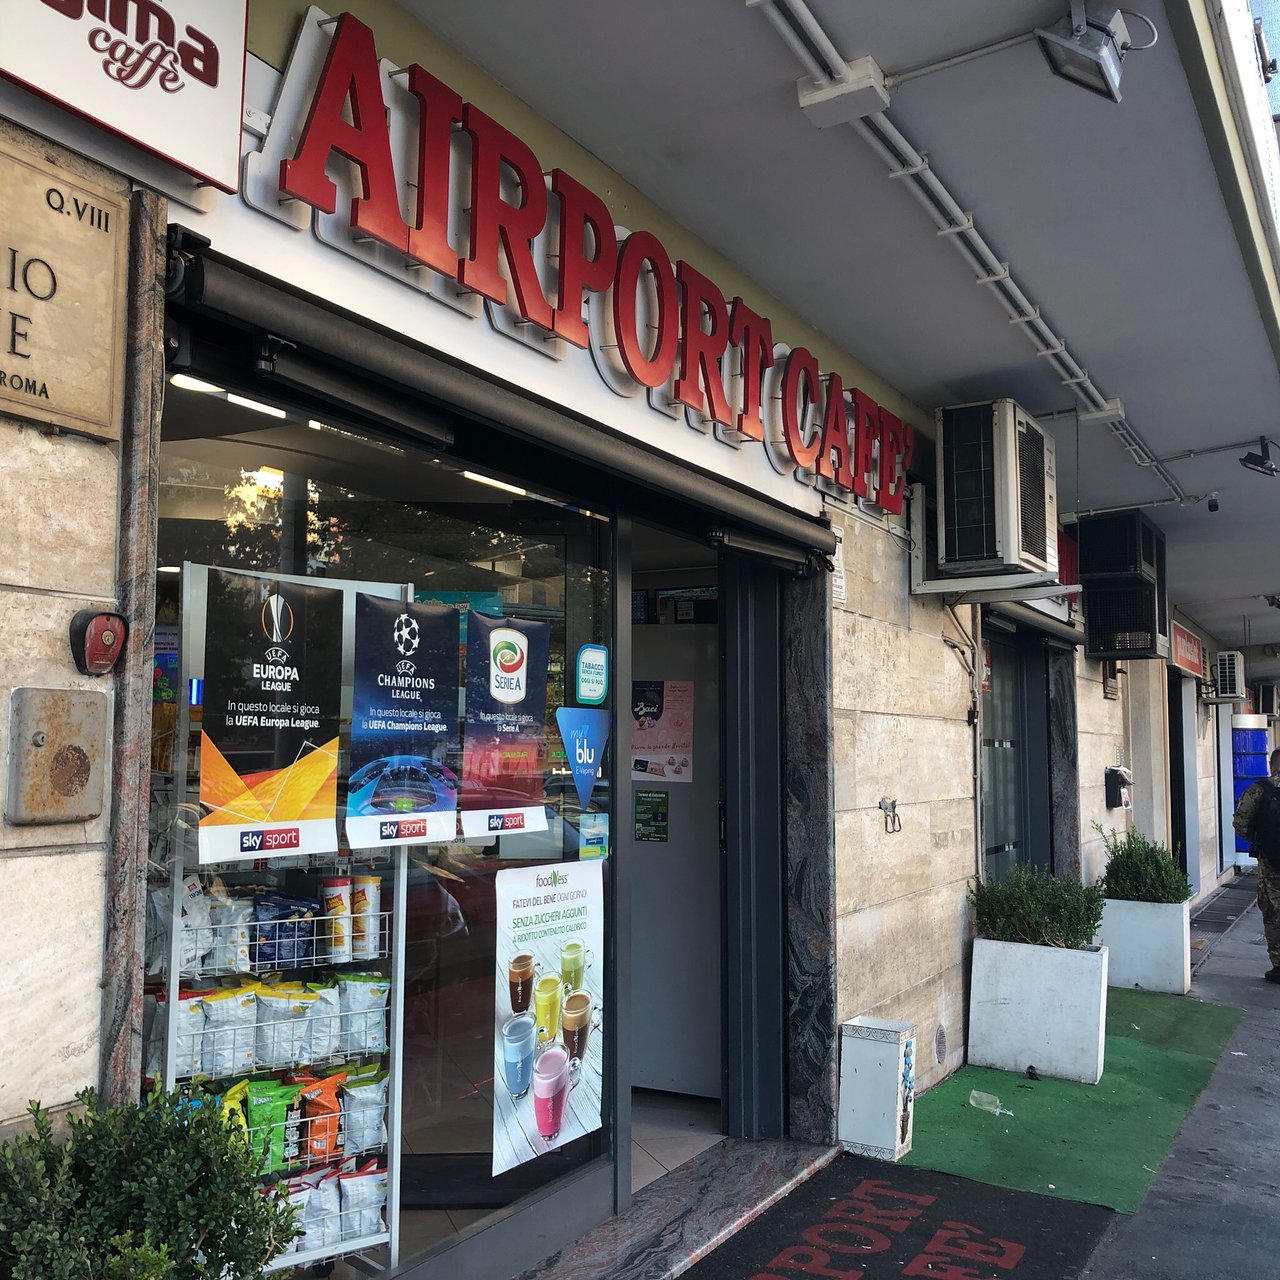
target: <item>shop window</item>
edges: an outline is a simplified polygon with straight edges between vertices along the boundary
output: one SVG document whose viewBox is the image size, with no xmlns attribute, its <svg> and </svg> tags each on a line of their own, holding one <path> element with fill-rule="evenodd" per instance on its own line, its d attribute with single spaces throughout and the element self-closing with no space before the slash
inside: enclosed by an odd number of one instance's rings
<svg viewBox="0 0 1280 1280">
<path fill-rule="evenodd" d="M 298 1079 L 320 1080 L 316 1118 L 368 1095 L 376 1114 L 343 1113 L 346 1133 L 360 1133 L 361 1151 L 341 1149 L 337 1126 L 316 1127 L 303 1101 L 301 1146 L 279 1147 L 265 1102 L 245 1119 L 264 1144 L 264 1175 L 290 1177 L 304 1197 L 346 1158 L 379 1174 L 400 1154 L 397 1172 L 402 1261 L 607 1151 L 612 1118 L 605 1113 L 604 948 L 609 923 L 607 862 L 611 760 L 602 740 L 592 740 L 600 772 L 583 798 L 556 712 L 578 704 L 574 665 L 583 646 L 611 647 L 610 520 L 393 435 L 234 397 L 189 381 L 168 389 L 161 451 L 152 766 L 151 926 L 148 932 L 148 1072 L 153 1079 L 190 1080 L 223 1099 L 252 1074 L 268 1074 L 288 1089 Z M 232 650 L 240 641 L 227 600 L 246 590 L 283 596 L 300 584 L 334 588 L 342 635 L 328 651 L 339 686 L 334 851 L 201 864 L 201 827 L 210 812 L 201 783 L 216 765 L 258 801 L 256 754 L 239 738 L 215 760 L 201 726 L 212 679 L 201 663 L 219 634 Z M 446 690 L 436 744 L 428 755 L 393 751 L 369 762 L 360 753 L 352 604 L 358 594 L 391 602 L 400 653 L 417 652 L 429 619 L 441 617 L 448 636 L 436 659 Z M 259 987 L 263 1008 L 327 1000 L 357 972 L 370 975 L 361 1044 L 343 1020 L 323 1048 L 266 1018 L 209 1042 L 209 1061 L 195 1061 L 194 1022 L 169 1028 L 160 1006 L 188 1013 L 189 996 Z M 514 630 L 509 657 L 536 716 L 518 740 L 503 736 L 502 713 L 479 717 L 474 666 L 478 628 Z M 518 908 L 503 883 L 562 883 L 561 867 L 582 862 L 603 890 L 575 930 L 538 918 L 536 902 Z M 437 822 L 430 842 L 353 847 L 349 822 L 360 804 L 384 818 L 430 810 Z M 564 1095 L 526 1080 L 538 1051 L 540 1064 L 565 1057 Z M 348 1251 L 344 1216 L 332 1241 L 308 1237 L 308 1261 Z M 378 1241 L 398 1206 L 392 1202 L 351 1221 Z M 400 1092 L 399 1134 L 382 1133 L 389 1101 Z M 407 656 L 403 688 L 425 687 Z M 337 1092 L 322 1083 L 335 1070 L 351 1073 Z M 180 971 L 165 981 L 173 955 Z"/>
</svg>

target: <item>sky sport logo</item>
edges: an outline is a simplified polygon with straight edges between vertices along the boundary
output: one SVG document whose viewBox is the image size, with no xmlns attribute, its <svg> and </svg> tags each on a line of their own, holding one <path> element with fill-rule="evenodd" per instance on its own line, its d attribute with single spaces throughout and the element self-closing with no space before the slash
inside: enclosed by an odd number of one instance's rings
<svg viewBox="0 0 1280 1280">
<path fill-rule="evenodd" d="M 400 841 L 423 837 L 427 835 L 427 821 L 425 817 L 411 819 L 381 820 L 379 824 L 379 839 L 383 841 Z"/>
<path fill-rule="evenodd" d="M 301 847 L 300 827 L 248 830 L 240 832 L 240 852 L 245 853 L 278 852 L 284 850 L 295 850 Z"/>
<path fill-rule="evenodd" d="M 525 829 L 525 814 L 521 812 L 513 813 L 493 813 L 488 815 L 488 831 L 496 833 Z"/>
<path fill-rule="evenodd" d="M 527 659 L 527 638 L 523 633 L 511 628 L 495 628 L 490 637 L 490 694 L 495 701 L 505 704 L 516 704 L 523 701 L 526 695 Z"/>
</svg>

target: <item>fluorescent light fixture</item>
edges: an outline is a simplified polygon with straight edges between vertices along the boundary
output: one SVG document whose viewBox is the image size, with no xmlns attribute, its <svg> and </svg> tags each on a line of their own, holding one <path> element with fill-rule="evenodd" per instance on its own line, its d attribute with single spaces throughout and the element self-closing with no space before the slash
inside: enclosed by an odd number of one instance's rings
<svg viewBox="0 0 1280 1280">
<path fill-rule="evenodd" d="M 1072 0 L 1070 15 L 1049 27 L 1036 29 L 1035 34 L 1043 54 L 1055 74 L 1116 103 L 1122 101 L 1119 89 L 1122 62 L 1131 45 L 1128 29 L 1121 10 L 1110 4 L 1086 5 L 1083 0 Z"/>
<path fill-rule="evenodd" d="M 1260 440 L 1260 451 L 1256 453 L 1251 451 L 1242 456 L 1239 460 L 1241 466 L 1264 476 L 1273 477 L 1280 473 L 1280 467 L 1270 458 L 1269 449 L 1269 441 L 1263 436 Z"/>
<path fill-rule="evenodd" d="M 527 496 L 527 490 L 475 472 L 464 470 L 462 473 L 464 477 L 474 482 L 478 483 L 520 496 Z"/>
<path fill-rule="evenodd" d="M 287 415 L 285 411 L 276 407 L 252 399 L 228 392 L 226 398 L 229 403 L 277 418 L 284 419 Z"/>
<path fill-rule="evenodd" d="M 182 571 L 180 566 L 160 566 L 156 569 L 158 573 L 171 574 L 178 574 Z"/>
<path fill-rule="evenodd" d="M 315 430 L 320 431 L 326 429 L 326 424 L 323 423 L 317 420 L 309 420 L 308 423 L 309 428 Z"/>
<path fill-rule="evenodd" d="M 170 384 L 179 389 L 210 394 L 224 394 L 224 389 L 214 384 L 180 373 L 171 376 Z"/>
</svg>

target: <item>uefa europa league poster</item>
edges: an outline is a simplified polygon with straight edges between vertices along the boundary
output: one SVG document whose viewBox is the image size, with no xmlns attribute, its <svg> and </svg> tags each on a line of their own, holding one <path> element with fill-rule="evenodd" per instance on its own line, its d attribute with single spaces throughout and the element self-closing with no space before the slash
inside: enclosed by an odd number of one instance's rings
<svg viewBox="0 0 1280 1280">
<path fill-rule="evenodd" d="M 497 960 L 495 978 L 493 1175 L 498 1175 L 602 1127 L 604 952 L 603 862 L 587 861 L 503 869 L 495 876 Z"/>
<path fill-rule="evenodd" d="M 398 602 L 361 593 L 356 596 L 355 609 L 353 700 L 346 824 L 348 841 L 353 849 L 372 849 L 400 843 L 448 842 L 455 839 L 458 779 L 444 762 L 456 735 L 459 650 L 459 615 L 456 609 Z"/>
<path fill-rule="evenodd" d="M 468 621 L 466 652 L 466 701 L 462 788 L 460 798 L 463 839 L 547 829 L 544 781 L 546 762 L 546 700 L 550 623 L 496 617 L 472 612 Z"/>
<path fill-rule="evenodd" d="M 198 850 L 201 863 L 337 851 L 336 801 L 344 596 L 337 590 L 210 568 L 207 580 L 203 707 L 201 731 Z"/>
</svg>

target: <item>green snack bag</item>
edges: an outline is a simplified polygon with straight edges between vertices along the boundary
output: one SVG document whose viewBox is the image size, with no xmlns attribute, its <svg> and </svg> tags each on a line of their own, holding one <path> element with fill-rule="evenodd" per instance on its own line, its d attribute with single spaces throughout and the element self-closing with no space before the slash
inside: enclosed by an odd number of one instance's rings
<svg viewBox="0 0 1280 1280">
<path fill-rule="evenodd" d="M 248 1090 L 246 1109 L 250 1143 L 259 1156 L 259 1170 L 264 1174 L 282 1170 L 301 1161 L 301 1085 L 269 1080 L 250 1082 Z"/>
</svg>

